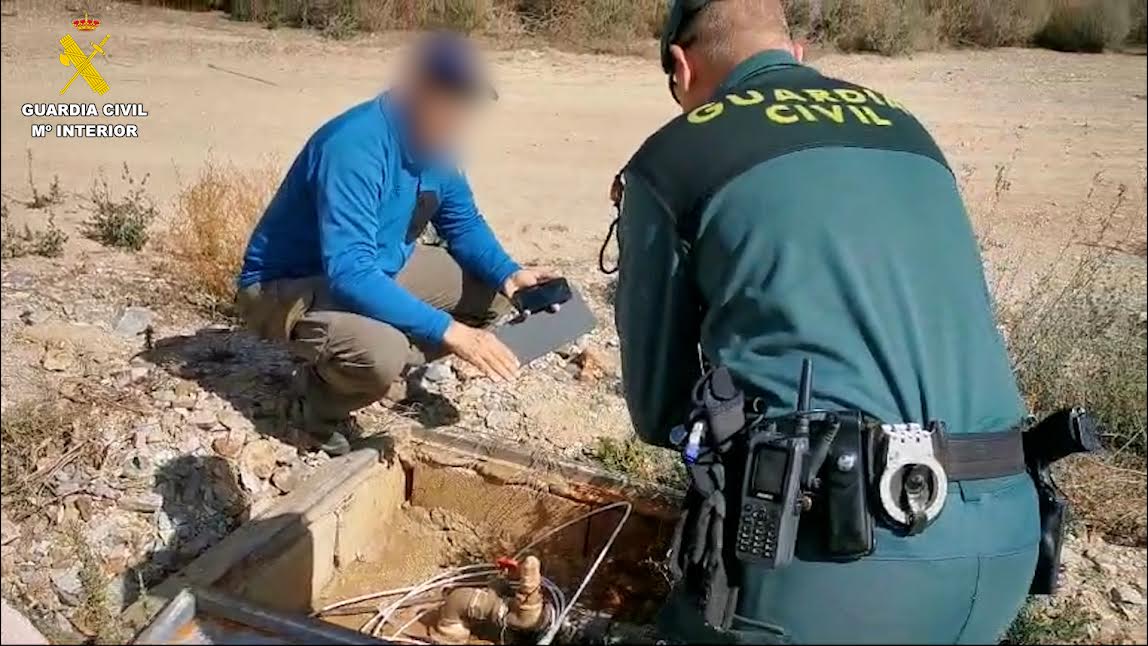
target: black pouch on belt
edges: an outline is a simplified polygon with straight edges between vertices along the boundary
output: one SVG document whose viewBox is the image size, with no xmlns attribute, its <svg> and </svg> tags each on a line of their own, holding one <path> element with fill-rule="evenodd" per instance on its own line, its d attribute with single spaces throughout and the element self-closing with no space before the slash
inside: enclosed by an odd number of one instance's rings
<svg viewBox="0 0 1148 646">
<path fill-rule="evenodd" d="M 1035 425 L 1023 434 L 1023 446 L 1027 469 L 1035 484 L 1038 496 L 1041 530 L 1037 566 L 1029 593 L 1035 595 L 1050 595 L 1056 592 L 1065 530 L 1069 515 L 1068 500 L 1054 482 L 1051 472 L 1051 464 L 1074 453 L 1097 451 L 1100 447 L 1097 420 L 1081 408 L 1059 410 Z"/>
<path fill-rule="evenodd" d="M 869 434 L 864 432 L 860 413 L 837 414 L 837 422 L 840 426 L 821 472 L 821 484 L 824 489 L 828 520 L 826 540 L 826 549 L 831 558 L 839 560 L 853 560 L 871 554 L 874 548 L 874 519 L 868 503 L 868 474 L 872 472 L 871 458 L 872 452 L 866 444 Z"/>
<path fill-rule="evenodd" d="M 869 503 L 869 482 L 873 467 L 871 463 L 873 452 L 869 444 L 871 440 L 859 411 L 835 411 L 813 421 L 810 428 L 812 453 L 810 463 L 819 467 L 810 484 L 814 494 L 812 508 L 803 515 L 802 533 L 811 536 L 798 544 L 798 555 L 804 560 L 852 561 L 871 554 L 874 548 L 874 518 Z"/>
</svg>

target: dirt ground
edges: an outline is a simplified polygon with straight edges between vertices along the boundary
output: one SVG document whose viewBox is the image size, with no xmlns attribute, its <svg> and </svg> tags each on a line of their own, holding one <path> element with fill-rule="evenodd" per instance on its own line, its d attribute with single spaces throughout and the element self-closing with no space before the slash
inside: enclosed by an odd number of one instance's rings
<svg viewBox="0 0 1148 646">
<path fill-rule="evenodd" d="M 110 34 L 106 58 L 96 62 L 112 89 L 99 102 L 142 102 L 149 115 L 138 121 L 140 138 L 114 140 L 32 139 L 31 119 L 19 114 L 23 102 L 59 102 L 58 90 L 69 74 L 57 61 L 58 39 L 70 30 L 71 13 L 11 5 L 18 12 L 3 18 L 2 184 L 5 195 L 20 200 L 26 192 L 26 154 L 29 149 L 41 184 L 57 173 L 65 191 L 85 191 L 100 167 L 115 181 L 123 161 L 138 175 L 149 173 L 156 196 L 167 199 L 210 155 L 248 166 L 270 159 L 285 167 L 318 124 L 383 88 L 398 58 L 389 35 L 335 44 L 295 30 L 266 30 L 257 25 L 230 22 L 222 16 L 111 6 L 98 33 Z M 942 52 L 897 59 L 851 55 L 823 55 L 815 60 L 820 69 L 895 95 L 930 127 L 955 167 L 968 177 L 969 199 L 975 205 L 992 192 L 997 165 L 1009 165 L 1010 192 L 998 209 L 999 221 L 977 223 L 1000 241 L 1054 246 L 1077 230 L 1076 210 L 1098 172 L 1112 185 L 1123 183 L 1139 192 L 1145 173 L 1145 63 L 1141 55 L 1068 55 L 1036 50 L 1000 50 L 983 52 Z M 675 113 L 657 65 L 652 60 L 577 55 L 544 51 L 496 52 L 494 70 L 503 99 L 479 122 L 465 165 L 485 214 L 513 251 L 523 258 L 590 260 L 607 223 L 606 193 L 611 177 L 649 132 Z M 1130 220 L 1129 238 L 1144 239 L 1144 201 L 1137 195 L 1124 215 Z M 97 98 L 82 85 L 69 90 L 65 101 L 91 101 Z"/>
<path fill-rule="evenodd" d="M 58 397 L 131 419 L 109 432 L 106 449 L 117 455 L 96 467 L 48 465 L 39 512 L 4 520 L 4 598 L 12 601 L 12 580 L 22 603 L 66 632 L 87 632 L 71 615 L 73 557 L 44 538 L 64 521 L 80 521 L 112 584 L 135 571 L 144 552 L 171 556 L 148 572 L 167 573 L 208 546 L 230 527 L 200 507 L 188 480 L 214 492 L 211 500 L 242 498 L 252 516 L 321 458 L 293 455 L 270 430 L 292 366 L 289 358 L 182 303 L 168 278 L 154 270 L 155 251 L 128 254 L 103 248 L 79 232 L 88 214 L 83 197 L 102 171 L 116 191 L 124 163 L 136 178 L 148 176 L 147 190 L 160 207 L 160 228 L 170 222 L 172 199 L 210 157 L 248 168 L 268 163 L 284 169 L 313 130 L 335 114 L 383 89 L 400 57 L 401 35 L 379 35 L 332 43 L 309 33 L 232 22 L 223 17 L 111 4 L 100 11 L 96 38 L 74 32 L 62 3 L 4 2 L 0 24 L 0 187 L 13 224 L 42 227 L 49 211 L 69 236 L 64 257 L 4 260 L 1 395 L 5 412 L 18 402 Z M 371 407 L 363 418 L 381 428 L 404 418 L 501 436 L 571 458 L 585 457 L 599 437 L 625 438 L 631 430 L 619 389 L 609 281 L 596 272 L 596 256 L 611 216 L 606 193 L 613 175 L 646 136 L 675 113 L 655 60 L 581 55 L 546 50 L 492 50 L 493 68 L 502 99 L 483 114 L 463 156 L 468 175 L 487 219 L 518 260 L 561 268 L 580 285 L 601 321 L 597 331 L 564 356 L 551 355 L 526 372 L 513 387 L 496 387 L 456 366 L 430 381 L 437 400 Z M 1021 256 L 1028 272 L 1055 258 L 1067 242 L 1090 238 L 1123 184 L 1127 196 L 1115 214 L 1107 242 L 1128 249 L 1145 249 L 1146 63 L 1142 54 L 1075 55 L 1008 49 L 928 53 L 902 59 L 814 53 L 817 68 L 894 95 L 930 127 L 961 178 L 990 268 Z M 1104 625 L 1088 634 L 1093 639 L 1144 641 L 1144 550 L 1104 545 L 1089 537 L 1079 547 L 1074 586 L 1086 581 Z M 107 34 L 106 55 L 92 61 L 112 89 L 99 98 L 78 80 L 63 98 L 58 93 L 70 74 L 58 61 L 59 39 L 70 31 L 83 48 Z M 32 118 L 20 114 L 23 103 L 142 103 L 147 117 Z M 138 123 L 137 139 L 32 138 L 32 123 Z M 66 199 L 49 210 L 27 208 L 29 160 L 41 193 L 57 175 Z M 153 473 L 164 482 L 163 497 L 131 490 Z M 126 315 L 128 306 L 141 306 L 148 330 Z M 592 371 L 570 359 L 588 351 L 596 357 Z M 143 336 L 154 336 L 155 348 L 145 349 Z"/>
</svg>

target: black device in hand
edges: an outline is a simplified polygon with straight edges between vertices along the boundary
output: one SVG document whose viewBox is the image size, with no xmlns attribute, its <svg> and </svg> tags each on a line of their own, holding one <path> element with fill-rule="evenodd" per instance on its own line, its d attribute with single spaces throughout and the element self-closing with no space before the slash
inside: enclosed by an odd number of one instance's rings
<svg viewBox="0 0 1148 646">
<path fill-rule="evenodd" d="M 747 459 L 740 503 L 736 555 L 740 560 L 769 568 L 782 568 L 793 559 L 801 510 L 802 478 L 809 451 L 809 416 L 812 369 L 808 359 L 803 362 L 797 410 L 792 414 L 765 422 L 764 428 L 752 432 L 748 442 Z"/>
<path fill-rule="evenodd" d="M 532 286 L 519 289 L 514 294 L 511 300 L 515 308 L 523 314 L 531 314 L 552 309 L 568 301 L 572 297 L 571 289 L 566 279 L 560 277 L 550 279 Z"/>
</svg>

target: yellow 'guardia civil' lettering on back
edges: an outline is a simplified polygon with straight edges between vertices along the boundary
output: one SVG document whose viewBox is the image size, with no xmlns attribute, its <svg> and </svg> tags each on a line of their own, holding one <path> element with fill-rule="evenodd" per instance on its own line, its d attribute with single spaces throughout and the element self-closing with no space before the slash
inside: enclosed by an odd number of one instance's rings
<svg viewBox="0 0 1148 646">
<path fill-rule="evenodd" d="M 692 124 L 703 124 L 721 115 L 724 110 L 724 104 L 721 102 L 711 102 L 702 105 L 690 112 L 687 116 L 687 121 Z"/>
<path fill-rule="evenodd" d="M 890 114 L 891 110 L 904 110 L 901 104 L 894 99 L 867 89 L 840 88 L 795 90 L 775 87 L 772 91 L 773 103 L 758 107 L 769 121 L 782 125 L 801 123 L 820 123 L 842 125 L 851 123 L 866 126 L 886 127 L 893 125 L 896 115 Z M 688 123 L 698 125 L 707 123 L 723 115 L 727 109 L 742 109 L 767 103 L 767 94 L 755 89 L 746 89 L 735 93 L 728 93 L 721 100 L 708 102 L 694 109 L 686 115 Z M 881 107 L 880 113 L 874 106 Z"/>
</svg>

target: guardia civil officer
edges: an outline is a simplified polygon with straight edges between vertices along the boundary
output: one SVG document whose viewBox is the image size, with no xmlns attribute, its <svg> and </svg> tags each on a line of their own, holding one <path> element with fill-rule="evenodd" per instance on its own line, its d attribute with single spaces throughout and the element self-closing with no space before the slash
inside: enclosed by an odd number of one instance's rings
<svg viewBox="0 0 1148 646">
<path fill-rule="evenodd" d="M 685 530 L 678 557 L 706 567 L 686 567 L 663 613 L 662 628 L 671 641 L 765 643 L 996 643 L 1023 603 L 1036 565 L 1039 520 L 1033 483 L 1024 473 L 1016 426 L 1026 414 L 994 318 L 976 242 L 951 169 L 934 142 L 907 107 L 885 93 L 827 77 L 802 63 L 777 0 L 675 0 L 661 40 L 663 69 L 683 114 L 650 136 L 624 169 L 618 234 L 620 251 L 616 322 L 621 341 L 624 392 L 636 431 L 649 444 L 671 446 L 672 429 L 690 416 L 692 390 L 705 369 L 726 368 L 750 408 L 766 417 L 793 411 L 803 360 L 813 360 L 812 408 L 843 412 L 831 419 L 859 419 L 856 459 L 829 460 L 825 469 L 866 469 L 867 486 L 854 489 L 873 519 L 838 518 L 829 526 L 851 532 L 855 553 L 834 552 L 825 525 L 802 520 L 794 560 L 781 568 L 738 556 L 740 479 L 724 482 L 724 504 L 716 525 Z M 898 468 L 881 442 L 914 436 L 915 429 L 931 431 L 936 441 L 916 447 L 929 454 L 912 460 L 924 469 L 919 483 L 939 488 L 917 501 L 910 477 L 893 479 L 888 500 L 875 493 L 884 470 Z M 733 465 L 746 458 L 732 450 L 723 458 Z M 748 548 L 769 531 L 749 532 Z M 723 583 L 703 580 L 721 568 Z M 696 556 L 716 549 L 717 559 Z"/>
</svg>

